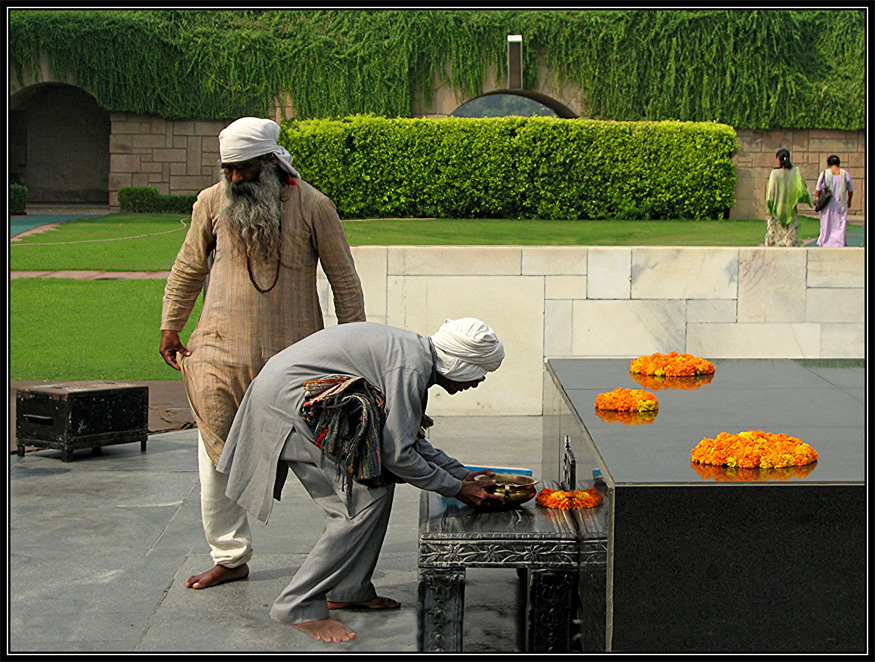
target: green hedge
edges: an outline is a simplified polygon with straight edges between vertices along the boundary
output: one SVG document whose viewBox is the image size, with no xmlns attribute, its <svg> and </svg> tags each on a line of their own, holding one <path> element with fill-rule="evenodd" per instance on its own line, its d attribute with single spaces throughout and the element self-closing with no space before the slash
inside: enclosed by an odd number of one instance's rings
<svg viewBox="0 0 875 662">
<path fill-rule="evenodd" d="M 193 205 L 196 200 L 196 195 L 162 195 L 153 187 L 125 187 L 118 190 L 118 199 L 120 210 L 124 212 L 175 213 L 191 213 Z"/>
<path fill-rule="evenodd" d="M 342 218 L 381 217 L 600 219 L 714 219 L 726 217 L 734 201 L 735 169 L 731 158 L 737 144 L 734 128 L 716 123 L 666 122 L 620 122 L 538 117 L 411 119 L 389 119 L 370 116 L 354 116 L 340 120 L 304 120 L 284 122 L 280 142 L 290 151 L 303 178 L 334 199 Z"/>
<path fill-rule="evenodd" d="M 9 191 L 10 214 L 18 215 L 25 214 L 28 195 L 28 190 L 25 186 L 17 184 L 10 184 Z"/>
</svg>

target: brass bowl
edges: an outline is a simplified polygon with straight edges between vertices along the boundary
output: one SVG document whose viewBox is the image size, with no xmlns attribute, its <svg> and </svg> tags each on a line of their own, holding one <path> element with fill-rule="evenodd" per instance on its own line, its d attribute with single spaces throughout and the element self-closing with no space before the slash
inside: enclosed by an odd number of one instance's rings
<svg viewBox="0 0 875 662">
<path fill-rule="evenodd" d="M 483 481 L 494 481 L 495 485 L 484 487 L 484 491 L 504 497 L 502 503 L 484 505 L 483 508 L 505 508 L 518 506 L 534 498 L 537 492 L 536 486 L 539 481 L 530 476 L 511 474 L 496 473 L 492 478 L 486 475 L 478 475 L 474 480 Z"/>
</svg>

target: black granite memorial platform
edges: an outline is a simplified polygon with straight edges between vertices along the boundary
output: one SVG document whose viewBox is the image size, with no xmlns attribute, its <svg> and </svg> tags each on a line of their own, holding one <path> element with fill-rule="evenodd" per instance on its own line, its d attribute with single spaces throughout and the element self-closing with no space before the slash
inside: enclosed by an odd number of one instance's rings
<svg viewBox="0 0 875 662">
<path fill-rule="evenodd" d="M 868 595 L 865 373 L 863 361 L 769 360 L 715 360 L 714 378 L 696 388 L 647 388 L 659 398 L 659 413 L 650 421 L 638 419 L 632 424 L 602 420 L 594 408 L 596 395 L 618 388 L 645 388 L 630 375 L 628 359 L 550 359 L 545 363 L 542 478 L 560 480 L 566 444 L 576 458 L 576 489 L 592 487 L 594 474 L 604 480 L 605 502 L 600 506 L 608 524 L 605 611 L 593 613 L 592 583 L 581 582 L 584 640 L 592 641 L 592 631 L 603 631 L 604 650 L 616 652 L 861 652 L 866 649 Z M 690 451 L 704 438 L 749 430 L 788 434 L 809 444 L 820 454 L 817 463 L 794 469 L 757 469 L 742 471 L 691 463 Z"/>
</svg>

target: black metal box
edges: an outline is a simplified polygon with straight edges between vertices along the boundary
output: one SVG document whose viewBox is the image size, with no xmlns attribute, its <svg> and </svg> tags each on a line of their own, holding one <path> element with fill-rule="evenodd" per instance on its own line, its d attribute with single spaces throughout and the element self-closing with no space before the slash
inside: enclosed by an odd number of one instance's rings
<svg viewBox="0 0 875 662">
<path fill-rule="evenodd" d="M 72 450 L 89 448 L 97 454 L 102 446 L 124 443 L 141 442 L 141 451 L 145 451 L 148 432 L 148 387 L 109 381 L 91 381 L 72 384 L 63 383 L 33 386 L 19 389 L 16 394 L 16 443 L 18 455 L 23 456 L 25 446 L 61 450 L 61 461 L 68 462 L 73 459 Z"/>
</svg>

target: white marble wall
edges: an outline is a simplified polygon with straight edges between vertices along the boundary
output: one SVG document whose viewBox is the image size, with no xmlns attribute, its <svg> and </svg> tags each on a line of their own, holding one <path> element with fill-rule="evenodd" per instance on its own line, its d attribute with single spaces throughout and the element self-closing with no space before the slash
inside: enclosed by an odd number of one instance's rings
<svg viewBox="0 0 875 662">
<path fill-rule="evenodd" d="M 492 326 L 508 350 L 504 364 L 479 387 L 450 398 L 438 388 L 430 391 L 430 411 L 437 415 L 491 414 L 502 415 L 539 415 L 541 411 L 541 374 L 544 357 L 634 357 L 655 352 L 685 351 L 706 358 L 859 358 L 865 357 L 865 250 L 861 248 L 824 249 L 816 248 L 530 247 L 357 247 L 352 250 L 364 288 L 368 320 L 430 334 L 447 318 L 475 316 Z M 337 323 L 327 280 L 320 274 L 319 287 L 327 324 Z"/>
</svg>

